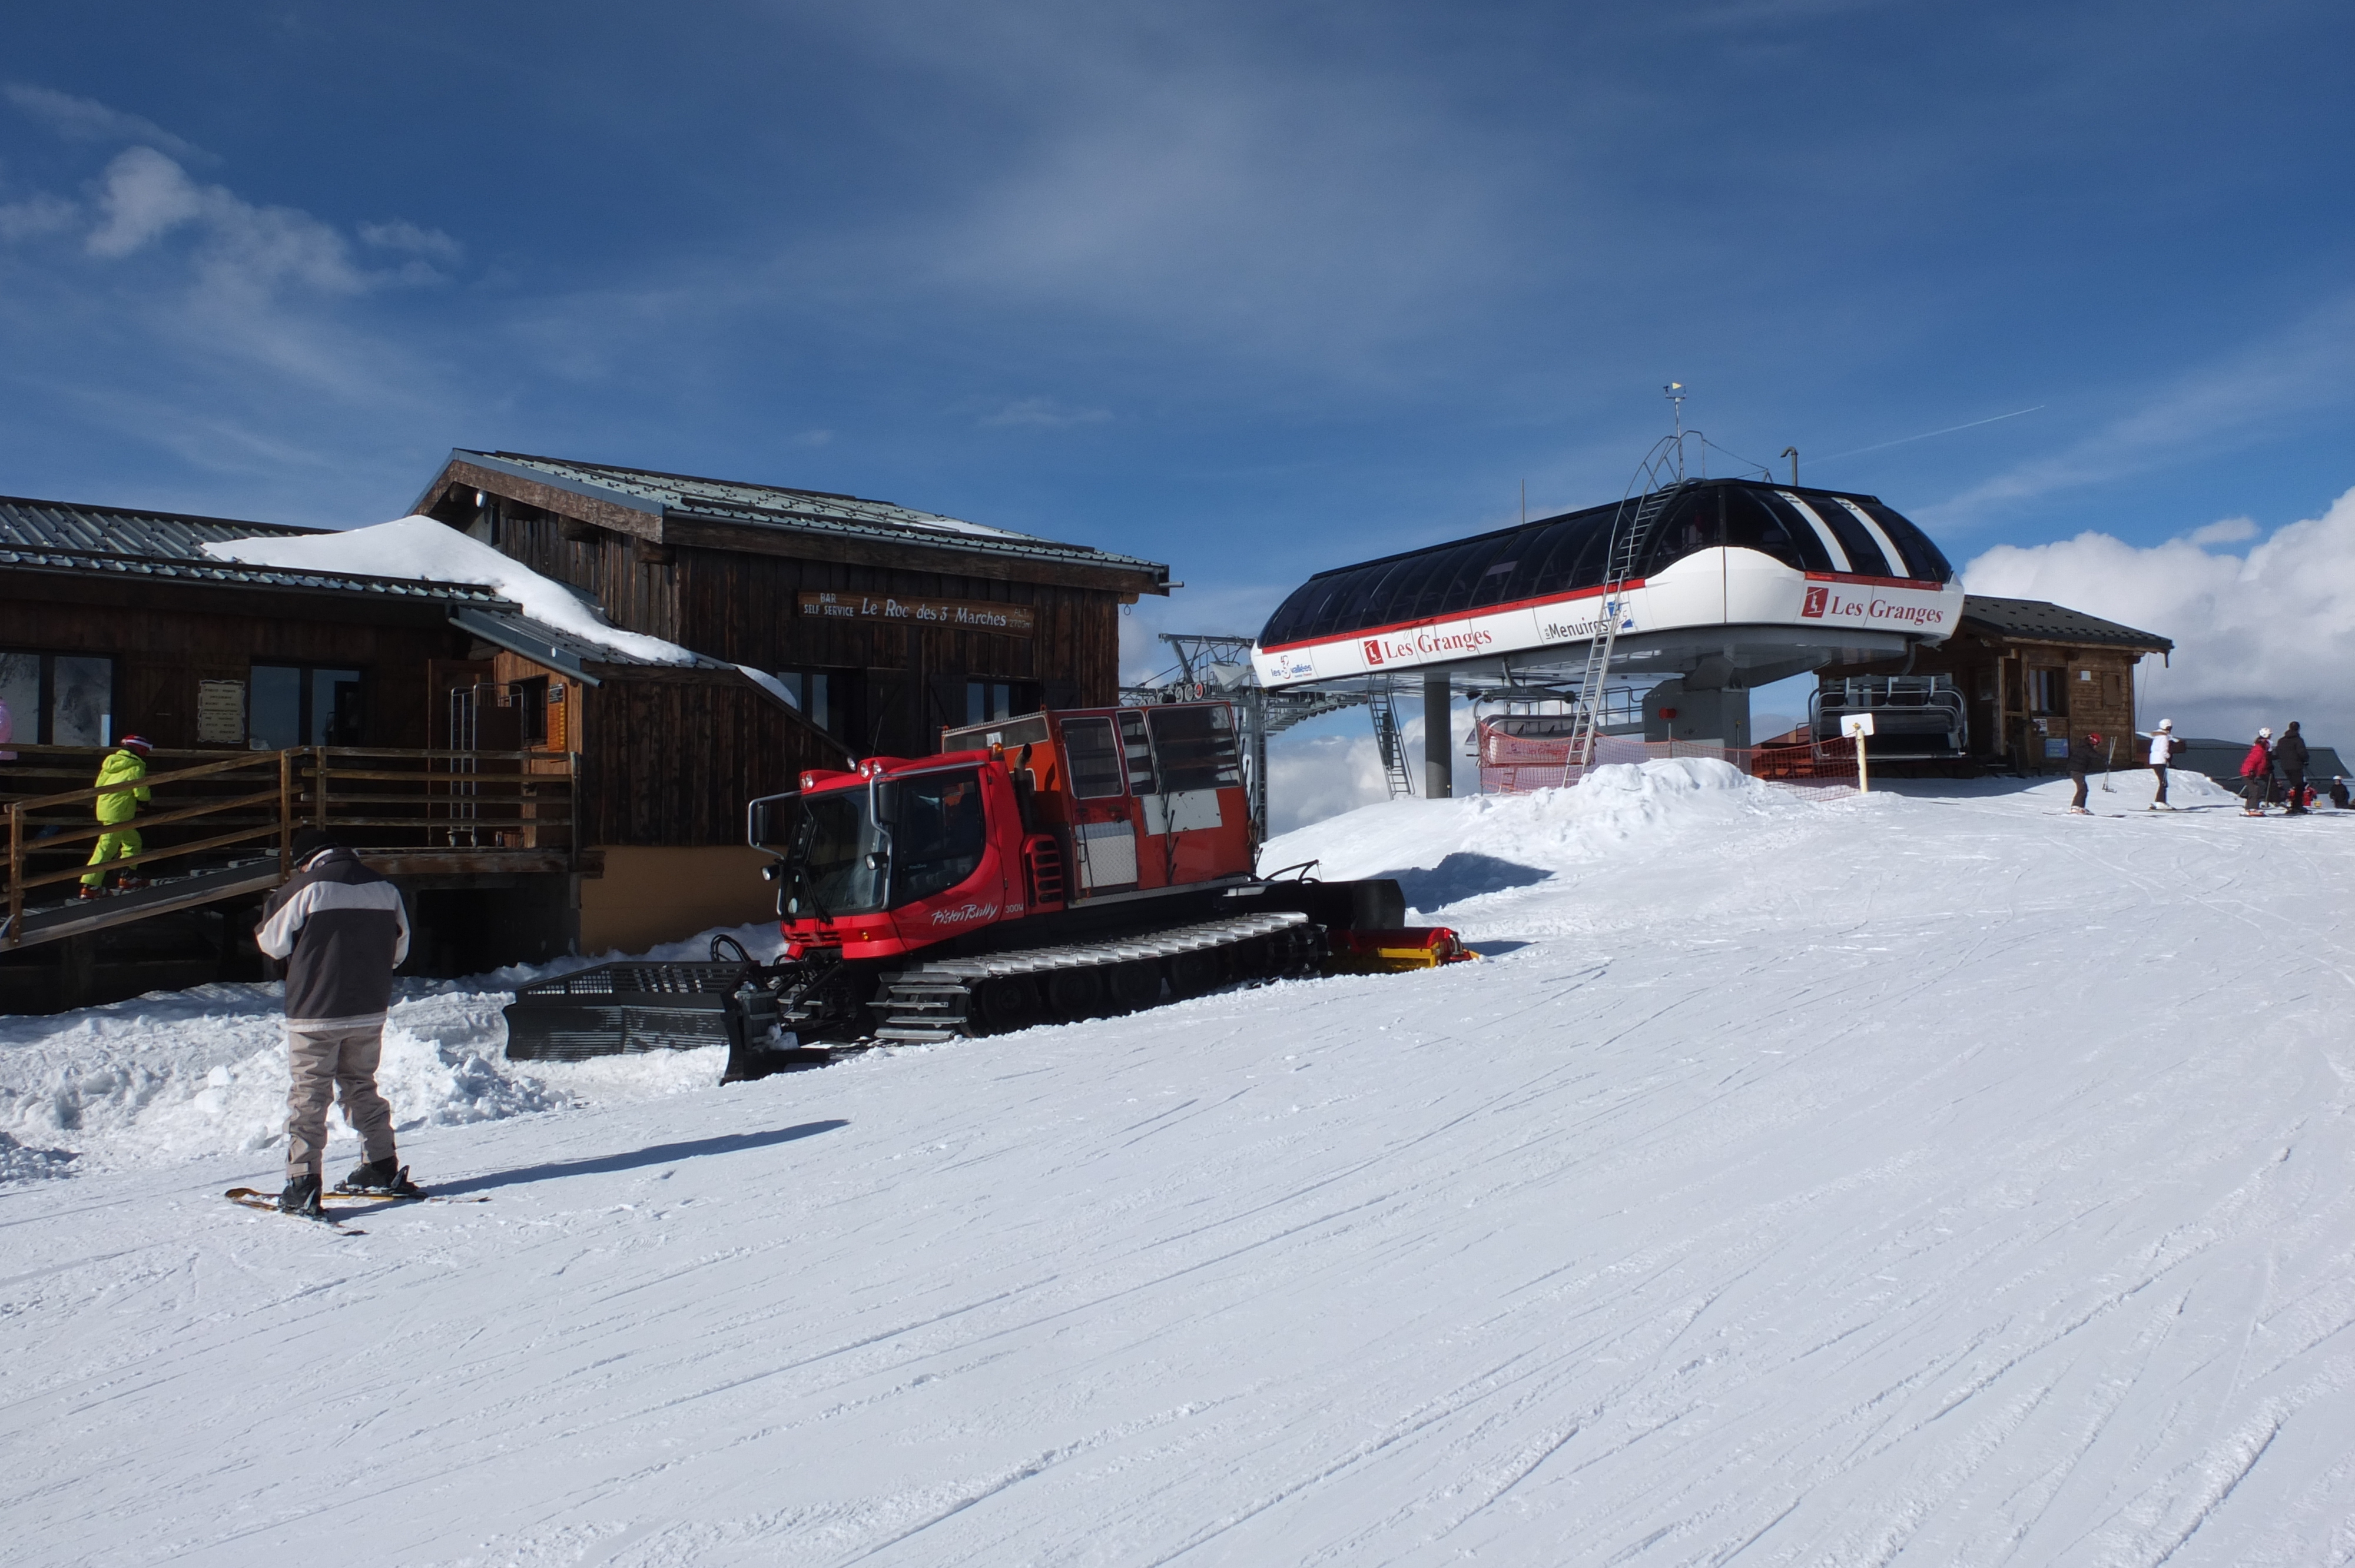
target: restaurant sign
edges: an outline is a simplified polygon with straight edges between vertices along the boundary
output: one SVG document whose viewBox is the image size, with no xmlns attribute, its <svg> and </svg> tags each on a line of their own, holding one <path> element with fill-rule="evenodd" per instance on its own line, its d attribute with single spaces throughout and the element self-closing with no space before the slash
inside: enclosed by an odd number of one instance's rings
<svg viewBox="0 0 2355 1568">
<path fill-rule="evenodd" d="M 883 622 L 1028 637 L 1034 633 L 1032 607 L 997 602 L 919 599 L 846 591 L 842 592 L 803 592 L 798 595 L 799 614 L 831 620 L 873 623 Z"/>
</svg>

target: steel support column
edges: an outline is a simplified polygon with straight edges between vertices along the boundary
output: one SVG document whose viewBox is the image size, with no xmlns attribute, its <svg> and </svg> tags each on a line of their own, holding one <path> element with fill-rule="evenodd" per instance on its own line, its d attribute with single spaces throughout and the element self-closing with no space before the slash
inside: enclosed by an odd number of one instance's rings
<svg viewBox="0 0 2355 1568">
<path fill-rule="evenodd" d="M 1443 672 L 1426 672 L 1423 681 L 1425 741 L 1425 798 L 1433 800 L 1447 798 L 1453 795 L 1452 684 L 1450 675 Z"/>
</svg>

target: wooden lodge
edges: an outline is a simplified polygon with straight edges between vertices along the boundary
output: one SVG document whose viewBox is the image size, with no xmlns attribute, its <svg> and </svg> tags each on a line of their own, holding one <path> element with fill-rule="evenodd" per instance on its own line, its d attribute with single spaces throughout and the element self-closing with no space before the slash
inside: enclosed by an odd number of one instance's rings
<svg viewBox="0 0 2355 1568">
<path fill-rule="evenodd" d="M 1842 709 L 1874 709 L 1881 726 L 1868 750 L 1895 762 L 1962 763 L 1974 768 L 2030 774 L 2062 771 L 2076 736 L 2096 733 L 2104 737 L 2105 758 L 2120 768 L 2146 766 L 2148 739 L 2138 735 L 2137 670 L 2143 657 L 2171 653 L 2171 640 L 2044 601 L 1968 595 L 1956 633 L 1941 645 L 1923 645 L 1902 668 L 1891 663 L 1834 667 L 1819 672 L 1816 725 L 1818 739 L 1837 736 Z M 1920 739 L 1933 742 L 1914 751 L 1908 747 Z"/>
<path fill-rule="evenodd" d="M 0 906 L 0 1011 L 24 1011 L 258 972 L 250 917 L 293 826 L 322 821 L 405 886 L 419 932 L 411 969 L 441 975 L 649 944 L 771 916 L 771 894 L 743 842 L 743 802 L 856 755 L 928 753 L 943 726 L 1039 707 L 1116 703 L 1119 607 L 1168 586 L 1162 566 L 853 498 L 496 453 L 455 452 L 414 508 L 489 544 L 595 602 L 613 624 L 693 649 L 688 663 L 641 659 L 536 620 L 485 587 L 235 564 L 206 553 L 205 545 L 326 532 L 215 518 L 0 497 L 0 696 L 15 716 L 0 785 L 19 847 Z M 91 838 L 89 786 L 107 747 L 129 732 L 150 737 L 157 798 L 143 810 L 157 886 L 89 906 L 110 919 L 64 908 Z M 192 872 L 246 879 L 235 897 L 199 898 Z M 235 838 L 170 860 L 162 850 Z"/>
</svg>

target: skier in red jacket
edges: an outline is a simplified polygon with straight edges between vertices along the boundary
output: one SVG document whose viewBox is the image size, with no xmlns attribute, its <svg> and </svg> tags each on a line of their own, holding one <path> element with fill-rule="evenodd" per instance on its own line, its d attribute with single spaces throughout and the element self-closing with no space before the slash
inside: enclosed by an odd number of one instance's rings
<svg viewBox="0 0 2355 1568">
<path fill-rule="evenodd" d="M 2239 771 L 2243 782 L 2244 815 L 2255 817 L 2264 815 L 2263 806 L 2269 794 L 2273 769 L 2271 740 L 2272 731 L 2268 727 L 2261 727 Z"/>
</svg>

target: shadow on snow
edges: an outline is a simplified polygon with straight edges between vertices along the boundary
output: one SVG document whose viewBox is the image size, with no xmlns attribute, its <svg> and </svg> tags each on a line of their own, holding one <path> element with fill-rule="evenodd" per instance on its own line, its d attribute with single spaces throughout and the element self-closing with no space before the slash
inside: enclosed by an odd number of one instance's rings
<svg viewBox="0 0 2355 1568">
<path fill-rule="evenodd" d="M 848 1125 L 847 1119 L 834 1118 L 761 1132 L 728 1135 L 652 1146 L 635 1151 L 534 1166 L 433 1185 L 429 1190 L 437 1196 L 453 1196 L 513 1185 L 584 1175 L 610 1173 L 702 1157 L 732 1153 L 771 1147 L 835 1130 Z"/>
</svg>

